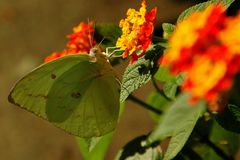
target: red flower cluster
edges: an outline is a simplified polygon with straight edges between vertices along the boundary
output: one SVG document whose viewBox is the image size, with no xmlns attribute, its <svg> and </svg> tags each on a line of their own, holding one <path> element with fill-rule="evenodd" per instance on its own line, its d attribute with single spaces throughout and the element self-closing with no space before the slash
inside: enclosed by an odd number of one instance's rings
<svg viewBox="0 0 240 160">
<path fill-rule="evenodd" d="M 204 12 L 194 14 L 177 26 L 176 31 L 173 35 L 170 41 L 171 49 L 168 50 L 163 59 L 162 64 L 167 64 L 171 65 L 171 71 L 176 74 L 182 72 L 188 73 L 181 90 L 191 92 L 193 101 L 203 98 L 210 104 L 209 107 L 213 112 L 221 109 L 218 103 L 224 93 L 228 91 L 232 86 L 234 77 L 240 70 L 240 36 L 236 36 L 240 34 L 240 16 L 234 17 L 229 17 L 225 15 L 225 11 L 222 5 L 208 7 Z"/>
<path fill-rule="evenodd" d="M 51 56 L 46 57 L 44 61 L 47 62 L 61 57 L 70 54 L 88 54 L 90 50 L 96 43 L 96 42 L 93 37 L 94 30 L 93 23 L 91 22 L 87 24 L 86 24 L 82 22 L 77 26 L 73 30 L 74 33 L 67 36 L 70 40 L 67 44 L 67 49 L 66 49 L 61 52 L 55 52 L 50 55 Z"/>
</svg>

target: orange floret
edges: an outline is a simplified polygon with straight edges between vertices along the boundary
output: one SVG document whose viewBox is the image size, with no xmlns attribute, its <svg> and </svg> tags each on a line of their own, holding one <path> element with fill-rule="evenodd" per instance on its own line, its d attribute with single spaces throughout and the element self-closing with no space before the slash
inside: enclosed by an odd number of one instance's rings
<svg viewBox="0 0 240 160">
<path fill-rule="evenodd" d="M 149 12 L 146 11 L 146 2 L 147 1 L 143 0 L 141 4 L 141 7 L 139 11 L 137 11 L 134 9 L 128 9 L 127 14 L 127 18 L 121 20 L 119 25 L 122 29 L 122 33 L 121 37 L 117 39 L 116 46 L 123 50 L 124 52 L 122 56 L 124 58 L 131 56 L 131 63 L 132 63 L 144 55 L 147 49 L 152 42 L 152 36 L 154 28 L 154 24 L 156 16 L 156 8 L 154 8 Z"/>
<path fill-rule="evenodd" d="M 67 49 L 66 49 L 61 52 L 55 52 L 50 55 L 51 56 L 46 57 L 44 61 L 47 62 L 61 57 L 66 55 L 73 54 L 80 54 L 85 53 L 83 54 L 89 53 L 90 49 L 96 44 L 96 42 L 93 37 L 94 30 L 93 23 L 91 22 L 87 24 L 86 24 L 82 22 L 76 27 L 74 27 L 73 32 L 74 33 L 67 36 L 70 40 L 67 44 Z"/>
</svg>

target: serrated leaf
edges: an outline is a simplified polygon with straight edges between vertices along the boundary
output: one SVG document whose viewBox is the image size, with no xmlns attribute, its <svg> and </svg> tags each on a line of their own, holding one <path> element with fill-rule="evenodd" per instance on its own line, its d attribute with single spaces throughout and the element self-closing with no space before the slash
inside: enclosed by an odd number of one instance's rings
<svg viewBox="0 0 240 160">
<path fill-rule="evenodd" d="M 33 113 L 42 118 L 47 120 L 67 132 L 77 136 L 86 138 L 100 136 L 104 135 L 112 131 L 116 127 L 119 111 L 119 85 L 114 72 L 111 66 L 104 55 L 100 53 L 97 53 L 96 57 L 92 57 L 87 54 L 68 55 L 44 64 L 37 68 L 27 75 L 16 84 L 9 96 L 9 101 Z"/>
<path fill-rule="evenodd" d="M 161 147 L 157 145 L 159 144 L 153 144 L 155 145 L 149 146 L 147 147 L 142 144 L 144 144 L 147 137 L 148 136 L 141 136 L 134 139 L 124 146 L 122 150 L 119 151 L 115 159 L 116 160 L 162 160 L 161 155 L 162 154 L 158 151 L 162 149 L 157 149 L 158 146 L 159 148 Z"/>
<path fill-rule="evenodd" d="M 131 93 L 147 83 L 151 78 L 151 74 L 149 69 L 150 61 L 151 60 L 147 60 L 144 58 L 139 58 L 138 61 L 133 64 L 129 64 L 124 73 L 121 87 L 120 98 L 120 102 L 124 102 Z"/>
<path fill-rule="evenodd" d="M 181 13 L 177 21 L 178 23 L 182 21 L 188 17 L 195 12 L 197 12 L 205 10 L 209 5 L 214 4 L 218 4 L 220 3 L 227 8 L 236 0 L 212 0 L 205 2 L 201 3 L 189 8 L 188 9 Z"/>
<path fill-rule="evenodd" d="M 165 39 L 169 39 L 170 35 L 171 36 L 175 29 L 175 25 L 168 23 L 164 23 L 162 24 L 163 32 L 163 36 Z"/>
<path fill-rule="evenodd" d="M 174 158 L 182 148 L 186 142 L 192 131 L 197 121 L 202 114 L 206 108 L 205 103 L 201 101 L 194 106 L 189 105 L 189 97 L 191 97 L 187 94 L 182 94 L 184 95 L 179 96 L 176 100 L 170 107 L 163 118 L 162 122 L 158 125 L 150 135 L 148 139 L 148 142 L 153 142 L 157 140 L 161 140 L 167 137 L 171 137 L 171 139 L 165 155 L 164 156 L 164 160 L 168 160 Z"/>
<path fill-rule="evenodd" d="M 121 30 L 117 25 L 113 24 L 97 24 L 95 28 L 95 33 L 94 33 L 95 35 L 94 36 L 98 43 L 100 43 L 100 44 L 103 48 L 110 47 L 114 47 L 118 38 L 121 34 Z"/>
<path fill-rule="evenodd" d="M 217 122 L 225 129 L 233 132 L 240 133 L 240 107 L 239 107 L 235 105 L 230 104 L 226 107 L 225 107 L 224 111 L 217 114 L 216 117 Z"/>
</svg>

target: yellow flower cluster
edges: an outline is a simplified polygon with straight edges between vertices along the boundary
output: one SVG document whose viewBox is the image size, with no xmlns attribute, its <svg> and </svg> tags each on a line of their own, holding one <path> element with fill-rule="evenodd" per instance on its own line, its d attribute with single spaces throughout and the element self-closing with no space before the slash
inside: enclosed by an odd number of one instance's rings
<svg viewBox="0 0 240 160">
<path fill-rule="evenodd" d="M 118 40 L 116 44 L 117 47 L 120 47 L 121 51 L 122 50 L 130 49 L 128 53 L 130 55 L 138 49 L 137 43 L 138 36 L 138 32 L 140 32 L 140 27 L 145 21 L 146 8 L 146 4 L 144 0 L 139 11 L 137 11 L 134 9 L 128 9 L 127 14 L 127 18 L 121 20 L 119 25 L 122 29 L 122 34 L 120 38 Z"/>
<path fill-rule="evenodd" d="M 141 4 L 141 7 L 139 11 L 137 11 L 134 9 L 129 9 L 127 12 L 127 18 L 122 20 L 121 20 L 119 25 L 122 29 L 122 33 L 121 37 L 117 40 L 116 45 L 118 47 L 122 50 L 124 51 L 123 55 L 123 59 L 124 58 L 128 56 L 131 55 L 131 60 L 130 58 L 131 63 L 132 63 L 138 59 L 138 58 L 143 56 L 148 48 L 152 42 L 152 35 L 154 28 L 154 24 L 156 16 L 156 12 L 157 10 L 158 9 L 154 8 L 149 12 L 147 12 L 146 7 L 146 2 L 147 1 L 143 0 Z"/>
</svg>

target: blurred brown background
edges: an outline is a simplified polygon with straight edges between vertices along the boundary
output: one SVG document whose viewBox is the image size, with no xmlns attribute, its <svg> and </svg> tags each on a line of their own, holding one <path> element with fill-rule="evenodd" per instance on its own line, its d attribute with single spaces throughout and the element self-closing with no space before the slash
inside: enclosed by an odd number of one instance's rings
<svg viewBox="0 0 240 160">
<path fill-rule="evenodd" d="M 9 92 L 14 83 L 17 80 L 35 67 L 42 63 L 44 57 L 54 51 L 61 51 L 65 46 L 67 40 L 65 36 L 72 32 L 72 28 L 77 25 L 81 21 L 93 20 L 97 23 L 106 22 L 118 23 L 120 19 L 125 17 L 126 10 L 130 7 L 138 8 L 141 1 L 119 0 L 57 0 L 0 0 L 0 138 L 0 160 L 80 160 L 81 156 L 73 137 L 60 130 L 43 120 L 35 116 L 8 103 L 7 98 Z M 128 102 L 120 124 L 118 126 L 108 152 L 106 159 L 111 160 L 119 149 L 130 140 L 135 137 L 143 134 L 147 134 L 153 127 L 153 123 L 149 117 L 148 112 L 135 104 Z M 178 14 L 193 3 L 189 0 L 184 1 L 162 0 L 148 0 L 149 9 L 154 6 L 158 6 L 157 22 L 159 26 L 163 22 L 174 22 Z M 142 89 L 135 94 L 144 99 L 147 92 L 152 89 L 150 84 Z"/>
</svg>

